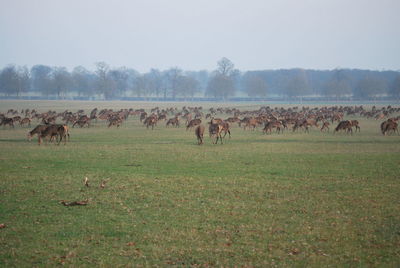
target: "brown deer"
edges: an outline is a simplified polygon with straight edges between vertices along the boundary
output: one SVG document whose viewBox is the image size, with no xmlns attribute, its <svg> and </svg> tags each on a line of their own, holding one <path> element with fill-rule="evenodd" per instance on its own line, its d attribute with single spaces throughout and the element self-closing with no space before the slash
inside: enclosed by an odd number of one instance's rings
<svg viewBox="0 0 400 268">
<path fill-rule="evenodd" d="M 282 129 L 282 125 L 280 121 L 269 121 L 271 122 L 267 122 L 264 127 L 263 132 L 263 133 L 267 134 L 269 130 L 270 134 L 272 134 L 272 129 L 275 128 L 276 128 L 277 132 L 280 133 Z"/>
<path fill-rule="evenodd" d="M 388 133 L 392 131 L 394 133 L 396 133 L 396 131 L 399 135 L 398 127 L 398 123 L 392 120 L 387 120 L 381 123 L 381 128 L 382 134 L 386 136 Z"/>
<path fill-rule="evenodd" d="M 359 133 L 360 131 L 359 121 L 357 120 L 351 120 L 350 122 L 353 128 L 354 125 L 355 129 L 356 127 L 355 132 L 357 132 L 357 129 Z"/>
<path fill-rule="evenodd" d="M 117 126 L 118 129 L 122 123 L 122 119 L 118 117 L 112 117 L 114 118 L 110 118 L 109 121 L 108 128 L 110 128 L 112 126 Z"/>
<path fill-rule="evenodd" d="M 81 116 L 78 120 L 73 123 L 72 127 L 75 127 L 75 125 L 79 125 L 81 128 L 85 126 L 86 124 L 89 129 L 90 125 L 90 118 L 86 116 Z"/>
<path fill-rule="evenodd" d="M 209 123 L 209 134 L 213 144 L 217 144 L 219 139 L 220 141 L 221 145 L 222 143 L 222 135 L 221 135 L 223 128 L 220 124 L 215 124 Z M 214 143 L 214 139 L 215 137 L 215 141 Z"/>
<path fill-rule="evenodd" d="M 153 131 L 154 127 L 157 123 L 157 116 L 155 115 L 151 115 L 144 120 L 144 125 L 145 123 L 147 130 L 151 125 L 151 127 Z"/>
<path fill-rule="evenodd" d="M 191 128 L 201 124 L 202 120 L 201 122 L 201 119 L 192 119 L 187 125 L 186 130 L 190 129 Z"/>
<path fill-rule="evenodd" d="M 27 118 L 23 118 L 20 122 L 20 124 L 21 128 L 24 124 L 27 124 L 29 128 L 31 125 L 31 119 L 26 117 Z"/>
<path fill-rule="evenodd" d="M 224 139 L 226 135 L 229 134 L 229 138 L 231 138 L 230 126 L 228 122 L 224 121 L 222 121 L 222 122 L 218 124 L 221 126 L 222 126 L 222 130 L 225 134 L 224 135 Z"/>
<path fill-rule="evenodd" d="M 31 141 L 33 136 L 36 135 L 40 136 L 39 135 L 49 126 L 47 125 L 39 125 L 35 127 L 32 131 L 28 132 L 27 139 L 28 137 L 28 141 Z"/>
<path fill-rule="evenodd" d="M 237 117 L 230 117 L 225 120 L 225 121 L 229 123 L 239 123 L 240 121 L 241 120 Z"/>
<path fill-rule="evenodd" d="M 346 130 L 348 134 L 350 132 L 352 136 L 353 131 L 352 130 L 352 125 L 350 121 L 346 120 L 344 121 L 339 122 L 339 123 L 335 129 L 334 132 L 335 133 L 342 130 Z"/>
<path fill-rule="evenodd" d="M 329 132 L 329 128 L 330 124 L 328 121 L 324 121 L 322 126 L 320 130 L 322 133 L 322 131 L 326 131 Z"/>
<path fill-rule="evenodd" d="M 166 124 L 166 128 L 167 127 L 170 125 L 174 126 L 175 127 L 179 127 L 179 119 L 178 117 L 174 117 L 174 118 L 169 119 Z"/>
<path fill-rule="evenodd" d="M 9 126 L 14 128 L 14 122 L 13 118 L 3 118 L 2 123 L 1 121 L 0 125 L 4 125 L 4 128 L 6 125 L 10 125 Z"/>
<path fill-rule="evenodd" d="M 140 118 L 140 122 L 141 122 L 146 119 L 147 115 L 147 113 L 143 111 L 144 112 L 141 112 L 140 116 L 139 120 Z"/>
<path fill-rule="evenodd" d="M 64 139 L 64 144 L 66 144 L 66 138 L 67 134 L 66 133 L 66 127 L 65 129 L 64 125 L 60 125 L 56 124 L 58 125 L 49 125 L 45 130 L 40 133 L 38 141 L 38 144 L 41 145 L 42 141 L 42 139 L 47 138 L 51 139 L 49 140 L 51 141 L 54 137 L 59 140 L 58 141 L 57 145 L 59 145 L 62 140 Z"/>
<path fill-rule="evenodd" d="M 21 116 L 15 116 L 12 118 L 14 122 L 20 122 L 22 120 Z"/>
<path fill-rule="evenodd" d="M 203 125 L 198 125 L 195 129 L 195 134 L 197 138 L 198 144 L 199 145 L 203 144 L 203 139 L 205 128 Z"/>
<path fill-rule="evenodd" d="M 245 131 L 247 127 L 248 128 L 250 128 L 248 129 L 252 128 L 253 132 L 257 126 L 258 126 L 260 122 L 256 119 L 255 118 L 251 118 L 249 119 L 248 120 L 243 123 L 245 123 L 244 128 Z"/>
</svg>

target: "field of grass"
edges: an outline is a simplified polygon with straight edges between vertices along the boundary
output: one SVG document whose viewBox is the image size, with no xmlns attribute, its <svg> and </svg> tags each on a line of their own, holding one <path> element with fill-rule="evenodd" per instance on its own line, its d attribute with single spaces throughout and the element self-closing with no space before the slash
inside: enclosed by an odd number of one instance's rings
<svg viewBox="0 0 400 268">
<path fill-rule="evenodd" d="M 64 264 L 75 267 L 93 266 L 98 267 L 163 267 L 167 266 L 220 267 L 328 267 L 400 267 L 400 135 L 383 136 L 379 131 L 380 121 L 359 118 L 362 132 L 353 135 L 322 133 L 313 128 L 309 134 L 288 132 L 281 134 L 263 135 L 260 129 L 248 132 L 233 125 L 231 139 L 226 139 L 224 144 L 213 145 L 206 134 L 204 145 L 198 146 L 193 132 L 180 128 L 167 128 L 161 122 L 152 132 L 141 125 L 138 118 L 131 117 L 119 129 L 106 127 L 105 122 L 98 122 L 89 128 L 71 128 L 71 142 L 58 146 L 51 144 L 38 146 L 36 140 L 28 142 L 25 135 L 31 128 L 17 126 L 13 129 L 0 127 L 0 223 L 7 226 L 0 230 L 0 267 L 46 267 Z M 99 103 L 23 102 L 0 102 L 0 112 L 6 112 L 8 108 L 35 108 L 40 111 L 55 109 L 60 111 L 97 108 L 149 108 L 157 105 L 141 103 Z M 87 206 L 62 206 L 60 200 L 71 201 L 89 200 Z M 89 177 L 89 187 L 84 187 L 84 177 Z M 108 181 L 103 189 L 98 186 L 104 180 Z M 162 104 L 169 107 L 183 104 Z"/>
</svg>

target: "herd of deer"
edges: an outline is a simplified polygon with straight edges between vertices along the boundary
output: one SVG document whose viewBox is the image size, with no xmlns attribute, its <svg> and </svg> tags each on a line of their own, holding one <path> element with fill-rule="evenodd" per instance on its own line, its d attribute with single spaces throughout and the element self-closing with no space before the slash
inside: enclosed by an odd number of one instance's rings
<svg viewBox="0 0 400 268">
<path fill-rule="evenodd" d="M 203 144 L 205 128 L 202 124 L 202 119 L 209 120 L 208 125 L 209 134 L 214 144 L 221 143 L 227 134 L 231 136 L 230 125 L 236 123 L 245 130 L 254 130 L 261 125 L 264 134 L 271 134 L 274 129 L 278 134 L 290 128 L 293 132 L 301 130 L 308 133 L 311 127 L 320 128 L 321 132 L 329 131 L 330 124 L 337 122 L 334 133 L 342 131 L 353 135 L 353 127 L 356 132 L 360 131 L 359 120 L 343 120 L 344 116 L 357 116 L 379 120 L 387 119 L 381 123 L 380 128 L 383 135 L 398 132 L 398 122 L 400 116 L 394 117 L 393 115 L 400 112 L 400 108 L 395 108 L 390 106 L 379 108 L 373 107 L 368 111 L 361 106 L 340 106 L 308 108 L 310 107 L 274 108 L 267 106 L 262 107 L 257 110 L 241 111 L 236 108 L 210 108 L 205 115 L 202 107 L 185 107 L 181 109 L 175 108 L 160 109 L 158 106 L 150 110 L 149 114 L 143 109 L 123 109 L 116 111 L 109 109 L 104 109 L 100 111 L 96 108 L 91 111 L 89 115 L 85 114 L 84 110 L 79 110 L 74 113 L 67 110 L 61 113 L 51 111 L 40 113 L 35 110 L 26 109 L 21 111 L 11 109 L 5 113 L 0 113 L 0 125 L 14 127 L 15 123 L 29 126 L 33 120 L 42 123 L 27 134 L 30 141 L 34 135 L 38 135 L 39 146 L 44 139 L 51 141 L 55 139 L 58 145 L 61 141 L 66 142 L 69 138 L 69 126 L 90 127 L 92 121 L 102 120 L 107 121 L 108 128 L 114 126 L 118 127 L 130 116 L 138 116 L 140 121 L 148 128 L 154 129 L 158 122 L 165 121 L 167 127 L 180 127 L 180 122 L 185 121 L 186 131 L 195 127 L 195 134 L 199 144 Z M 217 114 L 229 117 L 224 120 L 216 118 Z M 56 120 L 62 120 L 63 124 L 56 124 Z"/>
</svg>

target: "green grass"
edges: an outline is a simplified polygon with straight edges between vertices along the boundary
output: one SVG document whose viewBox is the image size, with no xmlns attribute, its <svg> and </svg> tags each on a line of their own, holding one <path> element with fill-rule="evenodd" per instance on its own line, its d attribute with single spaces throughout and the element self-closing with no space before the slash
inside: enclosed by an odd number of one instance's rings
<svg viewBox="0 0 400 268">
<path fill-rule="evenodd" d="M 261 130 L 244 131 L 234 125 L 231 138 L 222 145 L 212 145 L 207 134 L 204 146 L 197 146 L 194 132 L 183 129 L 166 128 L 162 122 L 152 131 L 142 126 L 137 118 L 131 118 L 119 129 L 113 128 L 107 129 L 104 123 L 98 122 L 92 128 L 71 128 L 71 142 L 66 145 L 56 146 L 52 144 L 38 146 L 36 141 L 26 142 L 26 134 L 31 128 L 0 129 L 0 223 L 6 224 L 6 228 L 0 230 L 0 267 L 45 267 L 63 264 L 74 267 L 94 266 L 98 267 L 121 266 L 173 266 L 328 267 L 398 267 L 400 263 L 400 137 L 396 135 L 383 137 L 378 131 L 379 121 L 360 119 L 362 132 L 353 135 L 322 133 L 314 129 L 308 134 L 287 132 L 283 134 L 262 135 Z M 59 200 L 77 201 L 89 199 L 88 206 L 63 207 Z M 51 108 L 51 101 L 36 108 L 41 111 Z M 29 107 L 26 103 L 15 102 L 9 106 Z M 83 186 L 84 177 L 89 177 L 90 188 Z M 104 179 L 108 180 L 105 189 L 98 188 Z M 60 103 L 53 109 L 66 110 Z"/>
</svg>

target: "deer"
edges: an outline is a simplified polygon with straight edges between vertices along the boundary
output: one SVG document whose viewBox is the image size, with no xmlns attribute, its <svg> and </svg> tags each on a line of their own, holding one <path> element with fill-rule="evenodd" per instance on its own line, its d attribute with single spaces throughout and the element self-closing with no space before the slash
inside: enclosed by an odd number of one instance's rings
<svg viewBox="0 0 400 268">
<path fill-rule="evenodd" d="M 195 134 L 197 138 L 198 144 L 198 145 L 202 145 L 203 143 L 203 139 L 205 128 L 203 125 L 198 125 L 195 129 Z"/>
</svg>

